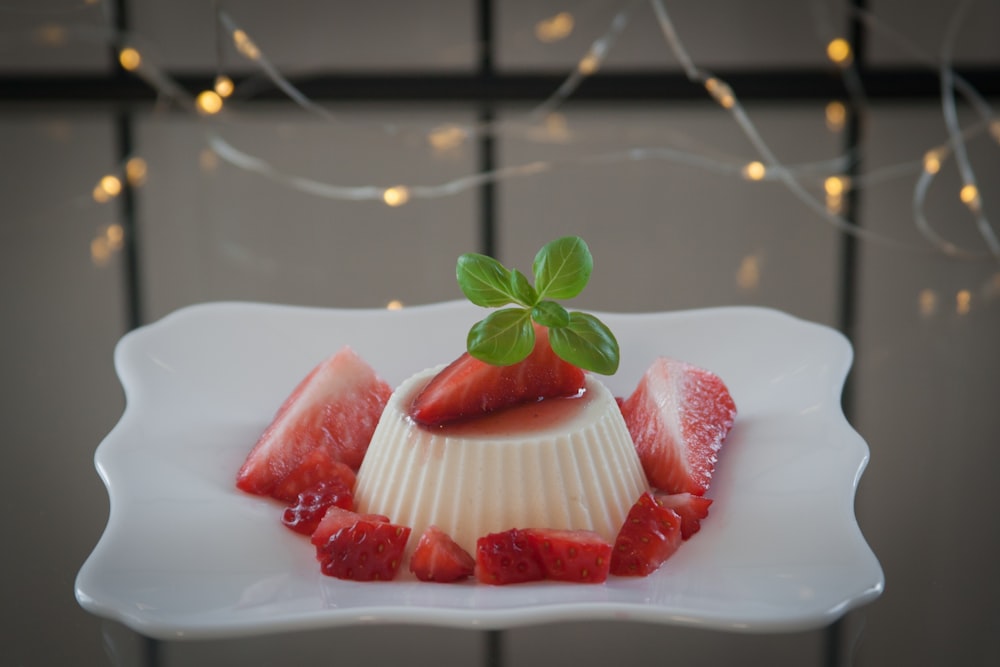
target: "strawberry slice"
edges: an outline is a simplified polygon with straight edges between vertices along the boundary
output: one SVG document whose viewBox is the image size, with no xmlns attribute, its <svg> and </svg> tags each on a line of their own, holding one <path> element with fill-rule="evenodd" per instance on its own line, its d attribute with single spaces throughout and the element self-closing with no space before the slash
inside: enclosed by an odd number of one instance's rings
<svg viewBox="0 0 1000 667">
<path fill-rule="evenodd" d="M 516 529 L 485 535 L 477 540 L 475 573 L 477 580 L 484 584 L 502 585 L 542 580 L 546 576 L 534 545 L 524 530 Z"/>
<path fill-rule="evenodd" d="M 318 365 L 304 378 L 282 405 L 247 457 L 237 476 L 236 486 L 246 492 L 273 497 L 290 502 L 301 492 L 332 475 L 342 476 L 338 463 L 356 472 L 361 463 L 377 423 L 391 392 L 390 386 L 378 378 L 372 368 L 351 349 L 346 347 Z"/>
<path fill-rule="evenodd" d="M 525 533 L 529 542 L 533 547 L 547 579 L 580 583 L 600 583 L 606 580 L 609 572 L 612 547 L 593 531 L 581 530 L 527 529 Z"/>
<path fill-rule="evenodd" d="M 682 540 L 686 540 L 699 531 L 701 520 L 707 517 L 712 500 L 703 496 L 697 496 L 690 493 L 668 494 L 656 493 L 654 497 L 657 503 L 662 506 L 673 510 L 680 516 Z"/>
<path fill-rule="evenodd" d="M 702 496 L 708 488 L 722 442 L 732 427 L 736 413 L 736 406 L 725 385 L 719 377 L 708 371 L 678 360 L 660 357 L 646 371 L 635 390 L 622 404 L 622 413 L 636 447 L 641 464 L 651 485 L 667 493 L 689 493 Z"/>
<path fill-rule="evenodd" d="M 348 484 L 338 479 L 331 479 L 319 482 L 299 494 L 294 504 L 288 506 L 284 511 L 281 518 L 283 524 L 292 530 L 308 536 L 313 533 L 329 507 L 334 506 L 349 510 L 353 509 L 353 503 L 352 484 Z"/>
<path fill-rule="evenodd" d="M 524 360 L 509 366 L 492 366 L 465 353 L 436 375 L 415 398 L 411 406 L 410 415 L 417 423 L 431 427 L 480 416 L 520 404 L 537 401 L 544 398 L 574 396 L 584 390 L 586 378 L 584 371 L 558 357 L 550 347 L 546 328 L 535 326 L 536 340 L 534 349 Z"/>
<path fill-rule="evenodd" d="M 356 581 L 392 580 L 397 574 L 411 530 L 409 527 L 392 524 L 384 516 L 359 514 L 333 506 L 327 512 L 312 538 L 323 575 Z M 322 539 L 329 531 L 329 537 Z"/>
<path fill-rule="evenodd" d="M 453 540 L 447 533 L 432 525 L 422 534 L 412 555 L 409 566 L 410 571 L 421 581 L 448 583 L 468 578 L 474 573 L 475 561 L 472 556 Z"/>
<path fill-rule="evenodd" d="M 613 548 L 609 573 L 620 576 L 645 576 L 656 570 L 661 564 L 675 552 L 682 542 L 681 529 L 681 518 L 676 512 L 657 503 L 651 493 L 644 492 L 630 510 L 617 536 Z"/>
</svg>

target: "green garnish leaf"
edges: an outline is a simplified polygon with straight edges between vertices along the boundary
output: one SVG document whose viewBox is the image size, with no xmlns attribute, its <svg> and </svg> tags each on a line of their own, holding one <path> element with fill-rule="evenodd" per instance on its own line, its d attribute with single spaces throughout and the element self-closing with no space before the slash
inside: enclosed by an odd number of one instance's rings
<svg viewBox="0 0 1000 667">
<path fill-rule="evenodd" d="M 468 299 L 474 304 L 485 307 L 496 307 L 506 305 L 516 301 L 511 286 L 511 272 L 499 262 L 491 257 L 474 253 L 468 253 L 460 256 L 457 263 L 456 275 L 460 288 Z"/>
<path fill-rule="evenodd" d="M 456 274 L 461 290 L 472 303 L 489 308 L 511 306 L 493 312 L 472 327 L 467 338 L 467 348 L 470 355 L 487 363 L 504 366 L 519 362 L 530 354 L 535 344 L 534 324 L 547 327 L 552 348 L 560 358 L 585 370 L 610 375 L 617 371 L 620 353 L 617 341 L 607 326 L 593 315 L 581 312 L 570 312 L 554 300 L 574 298 L 588 284 L 593 268 L 593 260 L 585 241 L 571 235 L 548 243 L 538 253 L 533 261 L 534 287 L 525 275 L 516 269 L 508 269 L 496 260 L 484 255 L 468 253 L 459 257 Z"/>
<path fill-rule="evenodd" d="M 523 308 L 508 308 L 495 311 L 472 327 L 467 338 L 467 349 L 471 356 L 492 365 L 505 366 L 519 362 L 528 356 L 534 348 L 535 335 L 529 311 Z"/>
<path fill-rule="evenodd" d="M 539 324 L 550 329 L 567 326 L 570 322 L 570 314 L 564 307 L 554 301 L 546 300 L 540 302 L 532 308 L 531 315 L 532 319 Z"/>
<path fill-rule="evenodd" d="M 585 242 L 578 237 L 564 237 L 546 244 L 536 255 L 533 264 L 536 286 L 540 299 L 566 299 L 575 297 L 582 291 L 588 282 L 593 268 L 592 256 Z"/>
<path fill-rule="evenodd" d="M 512 293 L 516 301 L 522 305 L 527 306 L 533 305 L 538 301 L 538 297 L 534 288 L 530 283 L 527 277 L 517 269 L 512 269 L 510 284 Z"/>
</svg>

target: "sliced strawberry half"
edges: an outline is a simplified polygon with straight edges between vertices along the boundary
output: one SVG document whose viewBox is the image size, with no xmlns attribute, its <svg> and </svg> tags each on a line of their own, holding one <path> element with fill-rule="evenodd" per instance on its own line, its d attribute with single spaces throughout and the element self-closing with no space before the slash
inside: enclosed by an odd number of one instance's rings
<svg viewBox="0 0 1000 667">
<path fill-rule="evenodd" d="M 390 386 L 377 377 L 373 369 L 350 348 L 345 347 L 318 365 L 304 378 L 282 405 L 249 454 L 237 476 L 236 486 L 246 492 L 278 498 L 290 502 L 301 492 L 332 474 L 339 476 L 337 462 L 356 472 L 361 463 L 375 428 L 391 392 Z"/>
<path fill-rule="evenodd" d="M 298 494 L 296 501 L 285 509 L 281 518 L 283 524 L 294 531 L 306 535 L 312 534 L 330 506 L 335 506 L 348 510 L 353 510 L 353 484 L 348 484 L 338 479 L 331 479 L 319 482 Z"/>
<path fill-rule="evenodd" d="M 591 530 L 526 529 L 525 533 L 529 542 L 533 547 L 547 579 L 580 583 L 600 583 L 606 581 L 610 567 L 612 546 Z"/>
<path fill-rule="evenodd" d="M 510 529 L 505 531 L 489 534 L 478 539 L 476 546 L 476 564 L 475 571 L 476 579 L 484 584 L 502 585 L 542 580 L 546 576 L 534 545 L 524 530 Z"/>
<path fill-rule="evenodd" d="M 417 423 L 431 427 L 480 416 L 520 404 L 537 401 L 544 398 L 572 396 L 579 394 L 585 387 L 586 377 L 583 370 L 563 360 L 554 353 L 548 341 L 547 329 L 535 326 L 536 340 L 534 349 L 524 360 L 509 366 L 492 366 L 465 353 L 437 374 L 416 397 L 411 406 L 410 415 Z"/>
<path fill-rule="evenodd" d="M 700 530 L 701 520 L 708 516 L 709 508 L 713 501 L 707 497 L 694 495 L 690 493 L 666 494 L 656 493 L 654 497 L 657 503 L 676 512 L 681 517 L 681 535 L 685 541 Z"/>
<path fill-rule="evenodd" d="M 667 493 L 690 493 L 702 496 L 709 486 L 722 442 L 732 427 L 736 414 L 736 406 L 726 386 L 718 376 L 706 370 L 678 360 L 660 357 L 646 371 L 635 390 L 622 404 L 621 410 L 635 445 L 642 466 L 651 485 Z"/>
<path fill-rule="evenodd" d="M 416 577 L 422 581 L 447 583 L 465 579 L 473 575 L 475 568 L 475 561 L 472 556 L 453 540 L 447 533 L 432 525 L 422 534 L 414 550 L 410 560 L 409 569 Z"/>
<path fill-rule="evenodd" d="M 631 508 L 617 536 L 613 548 L 609 573 L 620 576 L 645 576 L 659 568 L 661 564 L 675 552 L 682 542 L 681 529 L 681 518 L 676 512 L 657 503 L 651 493 L 645 491 Z"/>
</svg>

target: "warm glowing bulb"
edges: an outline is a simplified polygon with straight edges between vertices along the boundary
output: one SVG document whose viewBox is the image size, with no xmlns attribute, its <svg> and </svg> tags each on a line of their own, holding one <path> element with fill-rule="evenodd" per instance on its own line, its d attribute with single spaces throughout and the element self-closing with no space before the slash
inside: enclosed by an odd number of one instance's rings
<svg viewBox="0 0 1000 667">
<path fill-rule="evenodd" d="M 447 125 L 435 128 L 428 134 L 428 142 L 435 152 L 442 153 L 453 151 L 459 148 L 466 138 L 466 131 L 455 125 Z"/>
<path fill-rule="evenodd" d="M 93 238 L 90 245 L 91 257 L 93 263 L 98 267 L 107 265 L 112 252 L 107 240 L 104 236 Z"/>
<path fill-rule="evenodd" d="M 386 189 L 383 193 L 383 199 L 386 204 L 392 207 L 396 207 L 401 206 L 408 202 L 410 197 L 410 193 L 408 188 L 404 186 L 396 186 Z"/>
<path fill-rule="evenodd" d="M 960 315 L 967 315 L 971 308 L 971 291 L 963 289 L 957 292 L 956 297 L 956 313 Z"/>
<path fill-rule="evenodd" d="M 837 176 L 830 176 L 824 180 L 824 188 L 828 196 L 841 196 L 847 188 L 848 182 L 845 177 Z"/>
<path fill-rule="evenodd" d="M 756 181 L 762 180 L 766 175 L 766 168 L 764 164 L 759 161 L 752 161 L 743 167 L 742 172 L 744 178 Z"/>
<path fill-rule="evenodd" d="M 590 53 L 580 61 L 577 68 L 580 73 L 585 76 L 589 76 L 593 74 L 598 70 L 599 64 L 599 59 L 596 54 Z"/>
<path fill-rule="evenodd" d="M 712 96 L 723 108 L 730 109 L 735 105 L 735 98 L 729 85 L 717 78 L 711 77 L 706 80 L 704 85 L 706 89 Z"/>
<path fill-rule="evenodd" d="M 826 207 L 829 212 L 835 214 L 841 213 L 843 209 L 843 198 L 841 194 L 833 194 L 827 193 L 826 198 Z"/>
<path fill-rule="evenodd" d="M 841 66 L 849 64 L 852 58 L 852 50 L 848 41 L 842 38 L 837 38 L 830 41 L 827 47 L 827 55 L 830 60 L 836 64 Z"/>
<path fill-rule="evenodd" d="M 930 317 L 936 311 L 937 303 L 937 296 L 933 289 L 926 288 L 920 292 L 918 301 L 920 314 L 924 317 Z"/>
<path fill-rule="evenodd" d="M 141 185 L 145 182 L 147 173 L 147 164 L 145 160 L 139 157 L 132 157 L 126 163 L 125 168 L 125 172 L 127 180 L 130 185 L 137 186 Z"/>
<path fill-rule="evenodd" d="M 754 255 L 744 257 L 737 272 L 737 284 L 741 289 L 750 290 L 757 288 L 759 284 L 760 276 L 760 260 L 758 256 Z"/>
<path fill-rule="evenodd" d="M 540 21 L 535 25 L 535 33 L 536 37 L 539 41 L 549 43 L 561 40 L 565 38 L 572 32 L 574 25 L 574 17 L 568 12 L 561 12 L 551 17 Z"/>
<path fill-rule="evenodd" d="M 198 95 L 196 99 L 196 107 L 199 112 L 206 115 L 212 115 L 221 111 L 223 105 L 223 101 L 219 94 L 212 90 L 205 90 Z"/>
<path fill-rule="evenodd" d="M 962 202 L 966 204 L 973 204 L 978 198 L 978 190 L 976 186 L 972 184 L 967 184 L 960 190 L 960 197 Z"/>
<path fill-rule="evenodd" d="M 930 174 L 935 174 L 939 172 L 941 167 L 941 153 L 937 150 L 930 150 L 925 155 L 923 161 L 923 167 L 924 171 Z"/>
<path fill-rule="evenodd" d="M 100 203 L 105 203 L 111 199 L 111 197 L 99 184 L 94 187 L 92 193 L 92 197 L 95 202 Z"/>
<path fill-rule="evenodd" d="M 122 247 L 124 238 L 124 232 L 123 227 L 118 223 L 108 225 L 105 231 L 105 236 L 109 249 L 114 250 L 118 250 Z"/>
<path fill-rule="evenodd" d="M 237 50 L 247 58 L 253 60 L 257 60 L 260 56 L 260 52 L 258 48 L 243 30 L 238 29 L 233 32 L 233 40 Z"/>
<path fill-rule="evenodd" d="M 394 311 L 403 309 L 403 305 L 402 301 L 394 299 L 388 302 L 385 309 Z"/>
<path fill-rule="evenodd" d="M 119 62 L 122 68 L 128 71 L 135 71 L 142 65 L 142 58 L 139 52 L 135 48 L 127 47 L 121 50 L 119 54 Z"/>
<path fill-rule="evenodd" d="M 67 40 L 67 29 L 61 25 L 42 25 L 36 32 L 38 40 L 42 43 L 49 46 L 56 46 L 64 44 Z"/>
<path fill-rule="evenodd" d="M 117 176 L 111 175 L 106 175 L 101 180 L 99 184 L 100 189 L 104 191 L 109 197 L 114 197 L 120 194 L 122 187 L 121 181 Z"/>
<path fill-rule="evenodd" d="M 831 131 L 839 131 L 843 129 L 846 118 L 846 107 L 841 101 L 831 101 L 826 105 L 825 114 L 827 128 Z"/>
<path fill-rule="evenodd" d="M 213 89 L 221 98 L 228 98 L 234 91 L 234 83 L 228 76 L 220 75 L 215 78 Z"/>
</svg>

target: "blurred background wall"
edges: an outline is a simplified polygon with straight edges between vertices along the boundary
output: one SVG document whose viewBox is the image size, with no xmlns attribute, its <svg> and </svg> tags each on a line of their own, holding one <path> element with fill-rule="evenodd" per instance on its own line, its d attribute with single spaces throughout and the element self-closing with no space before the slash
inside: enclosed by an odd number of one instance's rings
<svg viewBox="0 0 1000 667">
<path fill-rule="evenodd" d="M 693 66 L 713 72 L 732 92 L 691 76 L 666 40 L 651 3 L 602 0 L 453 0 L 356 2 L 0 0 L 0 245 L 2 444 L 6 460 L 0 664 L 172 665 L 362 663 L 535 665 L 562 659 L 580 664 L 929 665 L 1000 664 L 996 523 L 1000 377 L 1000 278 L 995 241 L 1000 213 L 999 2 L 663 0 Z M 234 299 L 349 308 L 420 304 L 458 298 L 452 268 L 458 253 L 478 250 L 525 268 L 539 244 L 566 233 L 586 237 L 598 262 L 584 307 L 612 311 L 645 311 L 745 304 L 777 308 L 845 331 L 857 351 L 844 408 L 873 451 L 857 497 L 857 518 L 886 572 L 886 593 L 832 628 L 791 635 L 744 635 L 626 623 L 569 623 L 486 633 L 422 627 L 360 627 L 236 641 L 156 643 L 81 611 L 73 597 L 73 577 L 104 529 L 109 504 L 91 457 L 124 408 L 111 356 L 121 334 L 191 303 Z M 296 104 L 266 73 L 271 66 L 308 98 Z M 496 176 L 467 186 L 466 177 L 485 170 Z M 557 94 L 568 76 L 580 86 Z M 951 90 L 959 90 L 950 127 Z M 792 173 L 798 194 L 780 178 Z M 941 86 L 957 72 L 957 89 Z"/>
</svg>

